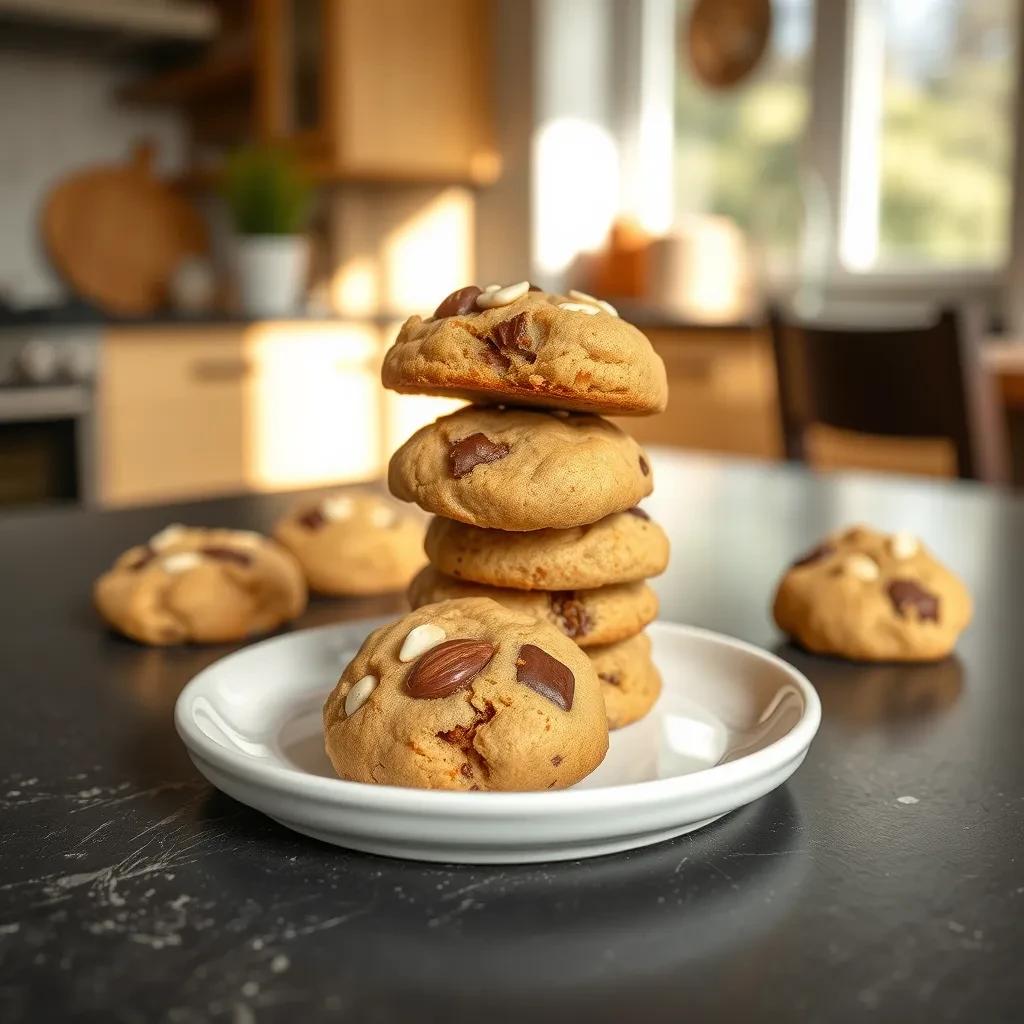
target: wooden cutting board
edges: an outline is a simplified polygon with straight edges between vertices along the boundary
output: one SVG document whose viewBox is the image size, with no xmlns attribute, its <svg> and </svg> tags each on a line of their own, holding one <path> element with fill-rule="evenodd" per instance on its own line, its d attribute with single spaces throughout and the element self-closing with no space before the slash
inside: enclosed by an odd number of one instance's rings
<svg viewBox="0 0 1024 1024">
<path fill-rule="evenodd" d="M 58 183 L 47 196 L 41 221 L 45 244 L 54 266 L 78 294 L 113 315 L 138 316 L 154 312 L 166 302 L 169 283 L 182 258 L 206 250 L 206 231 L 201 217 L 191 205 L 153 175 L 153 147 L 140 144 L 130 161 L 120 164 L 94 166 L 78 171 Z"/>
</svg>

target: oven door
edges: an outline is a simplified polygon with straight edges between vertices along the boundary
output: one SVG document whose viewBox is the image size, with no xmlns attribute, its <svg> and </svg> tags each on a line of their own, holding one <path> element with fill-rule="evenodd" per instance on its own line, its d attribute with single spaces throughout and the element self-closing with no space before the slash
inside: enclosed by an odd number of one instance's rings
<svg viewBox="0 0 1024 1024">
<path fill-rule="evenodd" d="M 0 387 L 0 507 L 60 501 L 89 502 L 92 497 L 91 452 L 92 448 L 92 396 L 90 388 L 76 386 L 53 387 Z"/>
</svg>

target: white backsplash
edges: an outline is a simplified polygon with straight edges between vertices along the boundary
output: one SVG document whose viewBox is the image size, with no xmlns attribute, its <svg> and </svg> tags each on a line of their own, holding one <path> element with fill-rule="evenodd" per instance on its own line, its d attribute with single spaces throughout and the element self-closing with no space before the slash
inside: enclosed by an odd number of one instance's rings
<svg viewBox="0 0 1024 1024">
<path fill-rule="evenodd" d="M 43 199 L 53 184 L 77 168 L 96 163 L 120 162 L 128 156 L 137 140 L 150 139 L 157 145 L 157 168 L 163 173 L 175 171 L 183 164 L 184 125 L 176 113 L 121 105 L 115 98 L 116 88 L 132 71 L 83 57 L 0 50 L 0 95 L 6 98 L 0 106 L 0 295 L 18 306 L 60 302 L 68 293 L 49 264 L 41 242 L 39 223 Z"/>
</svg>

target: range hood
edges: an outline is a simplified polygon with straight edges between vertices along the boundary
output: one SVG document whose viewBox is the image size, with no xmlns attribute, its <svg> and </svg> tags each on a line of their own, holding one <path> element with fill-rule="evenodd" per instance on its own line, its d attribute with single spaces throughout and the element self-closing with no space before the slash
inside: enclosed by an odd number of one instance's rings
<svg viewBox="0 0 1024 1024">
<path fill-rule="evenodd" d="M 199 42 L 212 38 L 218 29 L 217 11 L 212 4 L 198 0 L 0 0 L 0 21 L 7 24 L 18 24 L 37 31 L 77 32 L 115 35 L 123 39 L 154 42 L 162 40 Z"/>
</svg>

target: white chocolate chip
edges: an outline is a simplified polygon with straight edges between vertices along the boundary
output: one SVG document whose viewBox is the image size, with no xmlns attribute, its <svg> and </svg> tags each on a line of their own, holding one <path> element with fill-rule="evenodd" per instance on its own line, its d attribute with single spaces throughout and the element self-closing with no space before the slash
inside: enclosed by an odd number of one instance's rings
<svg viewBox="0 0 1024 1024">
<path fill-rule="evenodd" d="M 569 293 L 570 298 L 577 300 L 579 302 L 594 305 L 610 315 L 616 317 L 619 315 L 614 306 L 604 300 L 597 298 L 579 290 L 571 289 Z"/>
<path fill-rule="evenodd" d="M 476 297 L 476 306 L 481 309 L 489 309 L 496 308 L 513 303 L 527 294 L 529 287 L 529 281 L 522 281 L 515 284 L 499 288 L 495 290 L 486 290 Z"/>
<path fill-rule="evenodd" d="M 404 641 L 399 654 L 399 661 L 405 663 L 414 660 L 441 642 L 446 638 L 446 632 L 439 625 L 427 623 L 412 629 Z"/>
<path fill-rule="evenodd" d="M 489 293 L 497 291 L 502 287 L 498 284 L 490 284 L 485 286 L 483 290 L 484 293 Z"/>
<path fill-rule="evenodd" d="M 920 548 L 920 544 L 916 536 L 907 531 L 899 531 L 890 538 L 890 547 L 893 555 L 898 559 L 907 559 L 912 557 L 917 554 Z"/>
<path fill-rule="evenodd" d="M 164 557 L 161 562 L 162 567 L 169 573 L 176 574 L 190 570 L 201 564 L 202 558 L 198 552 L 192 551 L 182 551 L 173 553 Z"/>
<path fill-rule="evenodd" d="M 853 553 L 846 558 L 843 564 L 844 570 L 859 580 L 866 582 L 871 582 L 877 579 L 880 573 L 879 566 L 870 556 L 860 553 Z"/>
<path fill-rule="evenodd" d="M 595 315 L 601 312 L 599 308 L 588 303 L 568 302 L 558 303 L 558 308 L 570 311 L 579 312 L 591 315 Z"/>
<path fill-rule="evenodd" d="M 351 717 L 363 706 L 377 685 L 378 680 L 372 675 L 367 675 L 354 684 L 346 696 L 344 706 L 346 717 Z"/>
<path fill-rule="evenodd" d="M 171 524 L 166 527 L 149 539 L 149 547 L 156 551 L 160 551 L 177 542 L 184 535 L 186 528 L 181 524 Z"/>
<path fill-rule="evenodd" d="M 380 528 L 387 528 L 395 525 L 398 517 L 396 512 L 392 509 L 383 505 L 378 505 L 371 509 L 369 518 L 373 526 Z"/>
<path fill-rule="evenodd" d="M 325 497 L 321 502 L 320 509 L 325 518 L 330 521 L 339 521 L 352 517 L 354 510 L 354 503 L 351 497 L 343 495 Z"/>
</svg>

